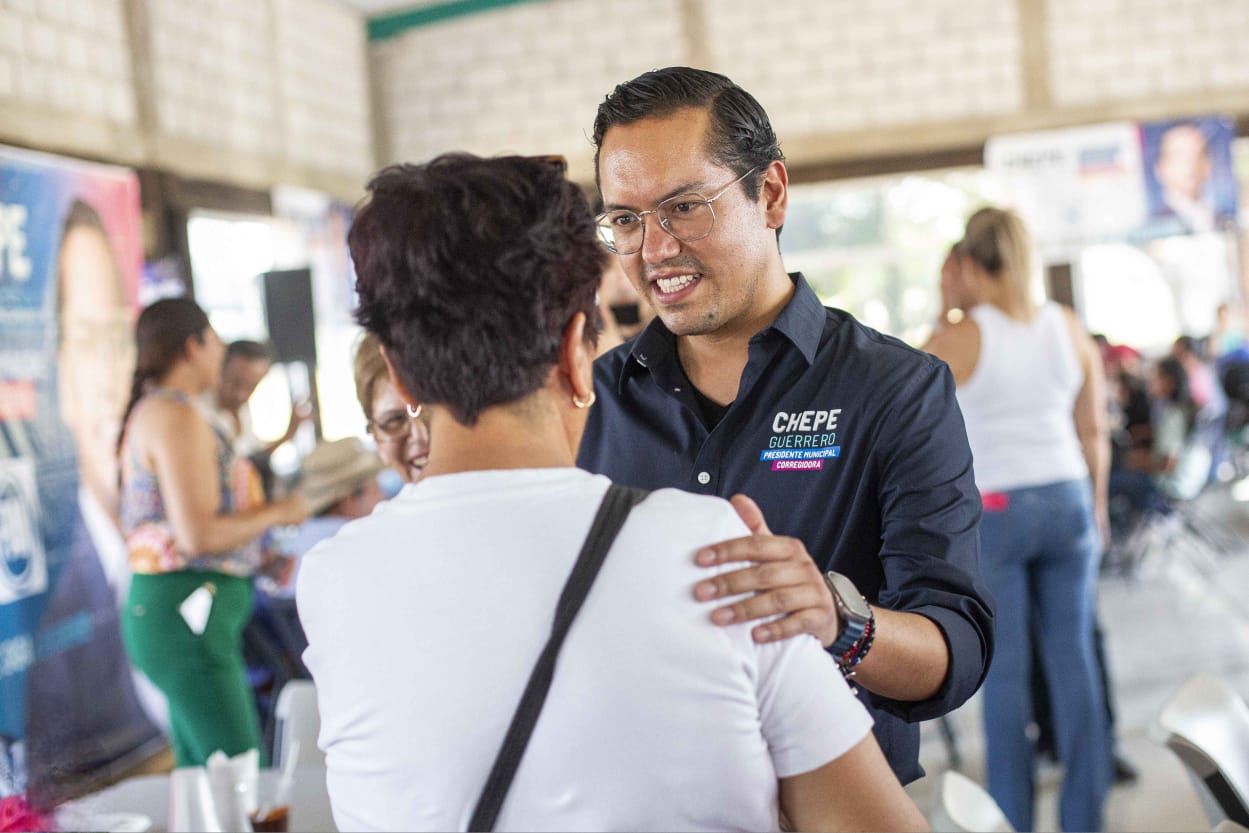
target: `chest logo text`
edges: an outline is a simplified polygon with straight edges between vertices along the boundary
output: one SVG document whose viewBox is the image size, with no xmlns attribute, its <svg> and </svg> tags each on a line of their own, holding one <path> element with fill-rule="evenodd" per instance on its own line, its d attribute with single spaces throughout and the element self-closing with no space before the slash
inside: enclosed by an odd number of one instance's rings
<svg viewBox="0 0 1249 833">
<path fill-rule="evenodd" d="M 826 459 L 839 458 L 841 448 L 836 442 L 839 417 L 842 408 L 823 410 L 807 410 L 793 413 L 782 411 L 776 413 L 771 426 L 772 432 L 767 449 L 762 451 L 759 460 L 772 463 L 771 471 L 804 471 L 821 470 Z"/>
</svg>

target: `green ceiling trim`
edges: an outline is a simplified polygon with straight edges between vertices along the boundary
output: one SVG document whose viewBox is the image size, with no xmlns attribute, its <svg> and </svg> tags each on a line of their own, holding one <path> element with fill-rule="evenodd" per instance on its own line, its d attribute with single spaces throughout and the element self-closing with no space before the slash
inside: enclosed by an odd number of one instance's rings
<svg viewBox="0 0 1249 833">
<path fill-rule="evenodd" d="M 433 5 L 384 15 L 369 19 L 367 23 L 368 39 L 372 41 L 379 41 L 394 37 L 412 29 L 448 21 L 459 17 L 481 13 L 523 3 L 538 2 L 542 0 L 449 0 Z"/>
</svg>

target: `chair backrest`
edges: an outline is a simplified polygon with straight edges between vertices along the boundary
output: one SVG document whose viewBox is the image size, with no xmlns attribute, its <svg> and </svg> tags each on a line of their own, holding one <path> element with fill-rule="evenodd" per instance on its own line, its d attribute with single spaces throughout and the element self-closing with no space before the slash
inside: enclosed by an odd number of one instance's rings
<svg viewBox="0 0 1249 833">
<path fill-rule="evenodd" d="M 1213 833 L 1249 833 L 1249 829 L 1228 819 L 1224 819 L 1212 828 Z"/>
<path fill-rule="evenodd" d="M 275 734 L 274 767 L 280 767 L 291 754 L 296 742 L 298 746 L 298 764 L 324 764 L 324 756 L 317 745 L 320 723 L 315 684 L 309 680 L 291 680 L 281 689 L 275 708 Z"/>
<path fill-rule="evenodd" d="M 1201 673 L 1191 678 L 1165 703 L 1151 728 L 1151 734 L 1175 753 L 1207 791 L 1202 797 L 1212 824 L 1224 817 L 1249 828 L 1249 707 L 1241 697 L 1219 679 L 1209 674 Z M 1218 811 L 1218 817 L 1212 812 L 1211 799 Z"/>
<path fill-rule="evenodd" d="M 954 833 L 1014 833 L 1014 828 L 996 802 L 984 787 L 961 773 L 953 770 L 948 770 L 941 775 L 938 784 L 939 795 L 934 807 L 930 823 L 934 831 L 950 831 Z"/>
</svg>

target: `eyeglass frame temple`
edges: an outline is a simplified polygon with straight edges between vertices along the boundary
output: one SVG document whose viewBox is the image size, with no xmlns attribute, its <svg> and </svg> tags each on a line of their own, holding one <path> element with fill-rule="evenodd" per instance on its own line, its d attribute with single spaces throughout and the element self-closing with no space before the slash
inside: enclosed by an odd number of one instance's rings
<svg viewBox="0 0 1249 833">
<path fill-rule="evenodd" d="M 638 212 L 630 212 L 639 219 L 642 230 L 642 237 L 637 249 L 626 254 L 634 254 L 641 251 L 644 246 L 646 229 L 645 216 L 649 214 L 654 214 L 661 229 L 675 239 L 682 242 L 695 242 L 709 236 L 713 230 L 716 217 L 712 203 L 729 191 L 733 186 L 738 184 L 748 176 L 757 171 L 763 166 L 756 165 L 728 184 L 712 197 L 704 197 L 696 192 L 677 194 L 662 201 L 655 208 Z M 680 238 L 671 231 L 665 218 L 659 216 L 658 212 L 665 203 L 691 194 L 700 197 L 710 210 L 712 217 L 711 226 L 704 235 L 691 241 Z M 613 253 L 621 254 L 613 245 L 607 246 Z"/>
</svg>

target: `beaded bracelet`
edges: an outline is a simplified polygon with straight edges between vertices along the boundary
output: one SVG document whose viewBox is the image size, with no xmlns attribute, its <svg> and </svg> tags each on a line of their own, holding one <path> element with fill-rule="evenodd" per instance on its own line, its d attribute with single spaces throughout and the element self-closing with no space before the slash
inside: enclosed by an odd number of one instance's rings
<svg viewBox="0 0 1249 833">
<path fill-rule="evenodd" d="M 863 634 L 850 648 L 837 659 L 838 664 L 844 676 L 848 679 L 855 674 L 855 668 L 864 658 L 873 644 L 875 635 L 875 621 L 874 613 L 865 625 Z"/>
</svg>

